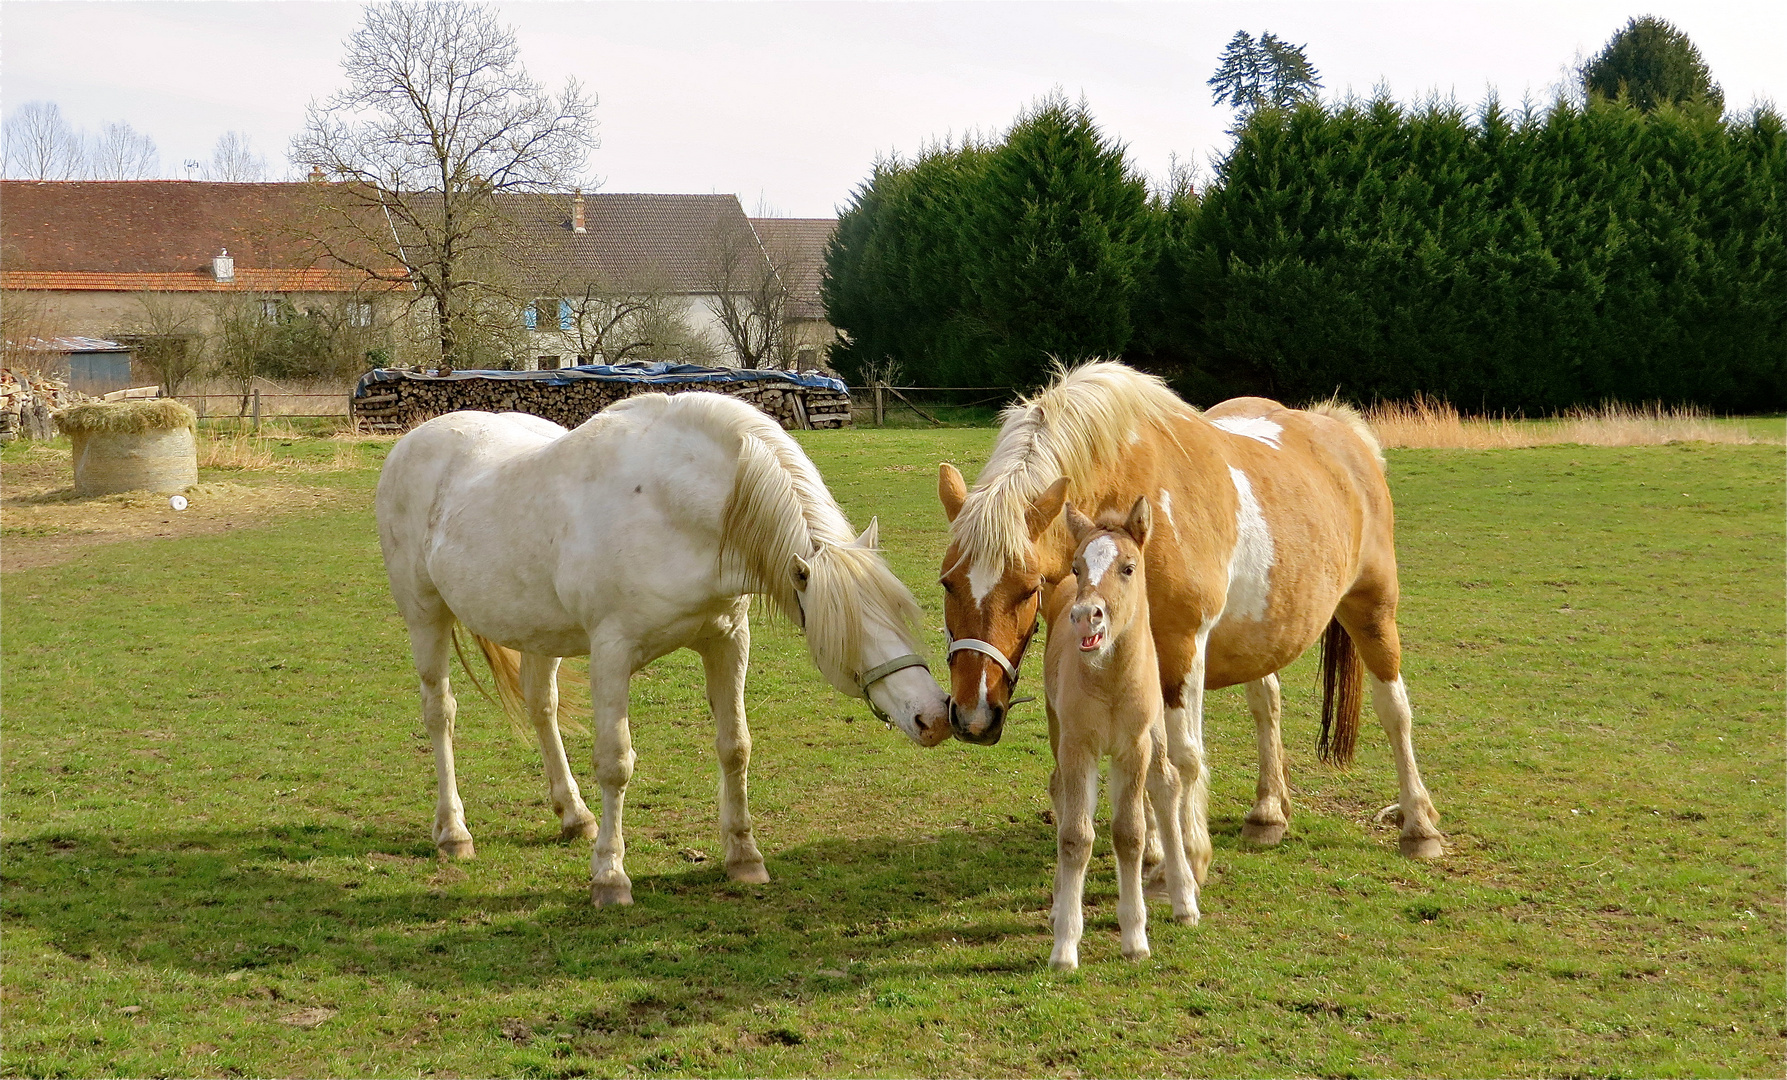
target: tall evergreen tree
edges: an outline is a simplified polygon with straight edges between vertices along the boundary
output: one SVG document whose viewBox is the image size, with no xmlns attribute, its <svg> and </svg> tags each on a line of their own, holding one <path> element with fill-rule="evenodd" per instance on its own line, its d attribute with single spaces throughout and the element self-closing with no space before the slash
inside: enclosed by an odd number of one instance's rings
<svg viewBox="0 0 1787 1080">
<path fill-rule="evenodd" d="M 1722 112 L 1723 94 L 1697 48 L 1685 34 L 1665 20 L 1653 16 L 1633 17 L 1582 70 L 1583 89 L 1592 97 L 1626 101 L 1647 113 L 1665 104 L 1708 108 L 1715 116 Z"/>
<path fill-rule="evenodd" d="M 1218 70 L 1207 83 L 1212 87 L 1216 104 L 1228 104 L 1244 115 L 1262 107 L 1286 108 L 1298 102 L 1312 99 L 1321 85 L 1319 75 L 1304 53 L 1304 47 L 1284 41 L 1268 31 L 1255 40 L 1246 31 L 1238 31 L 1220 56 Z"/>
</svg>

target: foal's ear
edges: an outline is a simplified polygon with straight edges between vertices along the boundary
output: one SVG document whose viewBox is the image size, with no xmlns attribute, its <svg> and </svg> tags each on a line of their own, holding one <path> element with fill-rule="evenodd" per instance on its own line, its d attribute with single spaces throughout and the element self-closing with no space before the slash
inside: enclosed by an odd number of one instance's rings
<svg viewBox="0 0 1787 1080">
<path fill-rule="evenodd" d="M 792 555 L 791 560 L 791 572 L 796 590 L 803 593 L 807 590 L 810 579 L 810 567 L 807 561 L 799 555 Z"/>
<path fill-rule="evenodd" d="M 1035 540 L 1051 525 L 1060 512 L 1066 497 L 1068 482 L 1067 477 L 1061 477 L 1034 499 L 1027 512 L 1027 523 L 1031 540 Z"/>
<path fill-rule="evenodd" d="M 1072 541 L 1076 548 L 1083 542 L 1085 536 L 1097 527 L 1093 521 L 1079 512 L 1071 502 L 1065 502 L 1064 507 L 1064 515 Z"/>
<path fill-rule="evenodd" d="M 947 521 L 952 523 L 958 515 L 965 501 L 966 495 L 966 486 L 961 474 L 953 465 L 946 462 L 940 465 L 939 476 L 939 497 L 944 509 Z"/>
<path fill-rule="evenodd" d="M 853 546 L 874 550 L 878 544 L 878 517 L 872 517 L 870 523 L 860 535 L 853 541 Z"/>
<path fill-rule="evenodd" d="M 1140 497 L 1132 507 L 1123 527 L 1139 547 L 1145 546 L 1151 530 L 1152 522 L 1151 504 L 1145 495 Z"/>
</svg>

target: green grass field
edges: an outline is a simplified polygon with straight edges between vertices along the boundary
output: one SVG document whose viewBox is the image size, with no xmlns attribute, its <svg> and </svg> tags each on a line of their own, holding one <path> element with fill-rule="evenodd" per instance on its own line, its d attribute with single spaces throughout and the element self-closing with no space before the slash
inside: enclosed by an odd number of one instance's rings
<svg viewBox="0 0 1787 1080">
<path fill-rule="evenodd" d="M 1441 863 L 1408 863 L 1373 813 L 1396 795 L 1384 740 L 1368 726 L 1350 772 L 1317 765 L 1309 662 L 1286 675 L 1286 726 L 1297 811 L 1282 847 L 1249 851 L 1237 839 L 1254 784 L 1251 726 L 1238 690 L 1209 697 L 1216 858 L 1194 929 L 1152 912 L 1153 961 L 1133 966 L 1118 957 L 1113 868 L 1104 839 L 1088 880 L 1088 930 L 1078 974 L 1047 972 L 1053 828 L 1042 820 L 1050 762 L 1040 706 L 1021 707 L 999 746 L 917 748 L 823 685 L 788 628 L 760 619 L 747 698 L 755 737 L 751 799 L 773 883 L 734 887 L 716 866 L 715 770 L 695 657 L 672 655 L 635 679 L 628 863 L 638 903 L 624 910 L 587 906 L 588 845 L 558 843 L 535 750 L 461 680 L 458 765 L 478 860 L 448 865 L 431 858 L 432 770 L 401 626 L 387 598 L 369 506 L 379 447 L 359 470 L 306 475 L 321 509 L 248 530 L 92 548 L 74 563 L 5 575 L 1 1073 L 20 1076 L 839 1075 L 1781 1076 L 1784 1044 L 1783 527 L 1782 447 L 1393 451 L 1404 589 L 1402 624 L 1418 751 L 1453 853 Z M 933 489 L 939 459 L 979 467 L 992 431 L 818 432 L 801 438 L 858 526 L 876 512 L 890 560 L 938 623 L 936 573 L 944 532 Z M 593 791 L 586 736 L 566 737 L 586 791 Z M 326 458 L 329 444 L 298 438 L 280 454 Z M 268 474 L 207 476 L 253 486 Z"/>
</svg>

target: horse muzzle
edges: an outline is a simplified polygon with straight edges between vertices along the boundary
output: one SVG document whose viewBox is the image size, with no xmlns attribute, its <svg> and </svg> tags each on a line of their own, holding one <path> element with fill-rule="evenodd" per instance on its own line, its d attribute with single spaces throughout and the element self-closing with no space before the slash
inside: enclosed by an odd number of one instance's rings
<svg viewBox="0 0 1787 1080">
<path fill-rule="evenodd" d="M 1000 740 L 1007 709 L 1002 705 L 990 703 L 981 708 L 961 709 L 953 699 L 949 708 L 950 725 L 956 738 L 973 745 L 988 746 L 995 744 Z"/>
</svg>

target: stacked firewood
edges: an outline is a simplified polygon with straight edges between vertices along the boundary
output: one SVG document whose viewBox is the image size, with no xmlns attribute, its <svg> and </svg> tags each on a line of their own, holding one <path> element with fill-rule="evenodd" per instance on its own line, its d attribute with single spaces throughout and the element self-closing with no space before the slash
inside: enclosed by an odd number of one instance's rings
<svg viewBox="0 0 1787 1080">
<path fill-rule="evenodd" d="M 351 412 L 360 429 L 372 432 L 402 432 L 430 418 L 457 410 L 516 411 L 535 415 L 574 428 L 617 400 L 643 393 L 715 392 L 737 397 L 752 403 L 787 429 L 844 427 L 850 424 L 849 396 L 844 392 L 776 381 L 720 382 L 648 382 L 618 379 L 579 379 L 563 385 L 541 380 L 465 377 L 405 378 L 362 384 L 362 395 L 350 399 Z"/>
<path fill-rule="evenodd" d="M 50 415 L 59 409 L 88 400 L 87 395 L 71 390 L 65 381 L 51 376 L 31 375 L 0 368 L 0 443 L 20 438 L 39 440 L 52 438 L 56 432 Z"/>
</svg>

